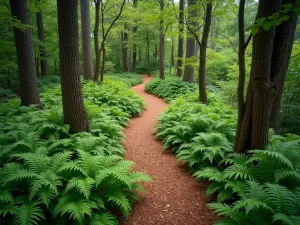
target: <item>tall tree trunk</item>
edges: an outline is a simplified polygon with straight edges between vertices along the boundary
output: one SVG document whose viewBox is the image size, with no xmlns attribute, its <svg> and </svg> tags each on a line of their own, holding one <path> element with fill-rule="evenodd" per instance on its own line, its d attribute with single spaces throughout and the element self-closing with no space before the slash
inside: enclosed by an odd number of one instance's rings
<svg viewBox="0 0 300 225">
<path fill-rule="evenodd" d="M 87 114 L 84 107 L 80 79 L 79 57 L 78 34 L 78 19 L 77 10 L 78 2 L 73 0 L 57 0 L 58 18 L 59 44 L 60 67 L 61 75 L 62 97 L 64 117 L 64 122 L 70 125 L 70 133 L 84 132 L 88 132 L 89 128 Z"/>
<path fill-rule="evenodd" d="M 164 53 L 165 55 L 164 46 L 164 17 L 163 13 L 164 15 L 163 9 L 164 11 L 164 0 L 160 0 L 161 20 L 160 18 L 160 41 L 159 58 L 159 63 L 160 79 L 164 80 L 165 79 L 164 68 Z"/>
<path fill-rule="evenodd" d="M 39 8 L 39 10 L 36 14 L 37 26 L 39 42 L 40 61 L 41 71 L 41 76 L 47 76 L 48 74 L 48 65 L 46 49 L 45 45 L 44 34 L 43 20 L 41 8 Z"/>
<path fill-rule="evenodd" d="M 250 40 L 248 38 L 248 43 L 245 42 L 245 31 L 244 18 L 245 4 L 245 0 L 240 0 L 239 10 L 238 17 L 239 42 L 238 60 L 239 68 L 239 76 L 237 92 L 238 106 L 238 120 L 236 137 L 235 144 L 235 148 L 237 147 L 238 133 L 241 127 L 243 118 L 245 111 L 244 91 L 245 85 L 246 70 L 245 67 L 245 54 L 247 46 Z"/>
<path fill-rule="evenodd" d="M 206 53 L 207 45 L 209 34 L 212 16 L 212 2 L 211 2 L 207 4 L 206 8 L 205 23 L 204 25 L 202 37 L 200 49 L 200 54 L 199 73 L 199 90 L 200 102 L 204 104 L 208 103 L 207 102 L 206 85 Z"/>
<path fill-rule="evenodd" d="M 273 128 L 276 133 L 280 132 L 279 131 L 280 106 L 282 96 L 284 88 L 284 85 L 289 63 L 293 45 L 295 34 L 295 30 L 297 22 L 297 15 L 292 12 L 289 14 L 290 18 L 288 22 L 284 22 L 278 27 L 276 29 L 274 44 L 276 47 L 273 52 L 272 60 L 271 77 L 272 81 L 276 84 L 277 89 L 275 99 L 272 107 L 270 123 L 270 128 Z M 290 0 L 283 0 L 282 4 L 291 3 L 296 1 Z"/>
<path fill-rule="evenodd" d="M 292 47 L 296 24 L 296 16 L 292 16 L 289 20 L 277 28 L 273 27 L 268 31 L 260 30 L 253 38 L 253 49 L 252 62 L 249 85 L 247 93 L 247 97 L 244 114 L 241 127 L 237 134 L 238 141 L 237 144 L 237 152 L 244 152 L 250 149 L 264 149 L 268 142 L 268 133 L 272 116 L 275 107 L 278 111 L 276 104 L 276 100 L 281 97 L 285 77 Z M 282 5 L 282 0 L 260 0 L 259 3 L 257 18 L 260 18 L 272 15 L 280 10 Z"/>
<path fill-rule="evenodd" d="M 136 68 L 137 54 L 137 46 L 135 41 L 133 45 L 132 61 L 132 69 L 131 71 L 135 73 L 136 72 Z M 137 31 L 137 27 L 136 24 L 133 28 L 133 35 L 134 37 Z M 133 7 L 136 8 L 137 8 L 137 6 L 138 0 L 133 0 Z"/>
<path fill-rule="evenodd" d="M 81 6 L 81 23 L 82 43 L 83 63 L 83 75 L 84 79 L 88 80 L 92 80 L 94 78 L 94 74 L 92 58 L 91 41 L 90 20 L 90 4 L 89 0 L 80 0 Z"/>
<path fill-rule="evenodd" d="M 138 62 L 141 63 L 142 61 L 142 49 L 140 48 L 138 48 Z"/>
<path fill-rule="evenodd" d="M 124 72 L 128 72 L 128 46 L 127 48 L 128 40 L 128 36 L 127 32 L 123 31 L 122 34 L 122 41 L 123 57 L 123 68 Z M 126 25 L 125 28 L 126 30 Z"/>
<path fill-rule="evenodd" d="M 174 67 L 174 40 L 172 37 L 171 42 L 171 49 L 170 64 L 170 69 L 169 73 L 171 74 L 172 67 Z"/>
<path fill-rule="evenodd" d="M 105 66 L 105 57 L 106 51 L 104 41 L 102 44 L 102 64 L 101 71 L 100 82 L 103 82 L 104 78 Z"/>
<path fill-rule="evenodd" d="M 26 106 L 33 104 L 40 105 L 40 100 L 38 91 L 36 73 L 34 53 L 33 48 L 31 31 L 28 27 L 24 30 L 14 27 L 14 37 L 15 41 L 18 64 L 20 87 L 21 105 Z M 20 21 L 23 25 L 30 26 L 29 18 L 26 0 L 21 0 L 17 1 L 13 0 L 10 0 L 11 13 L 13 17 Z"/>
<path fill-rule="evenodd" d="M 184 15 L 184 8 L 185 0 L 180 0 L 179 5 L 179 32 L 178 43 L 177 64 L 177 71 L 176 75 L 179 77 L 182 77 L 183 70 L 182 72 L 183 63 L 182 60 L 183 60 L 184 52 Z"/>
<path fill-rule="evenodd" d="M 192 37 L 192 33 L 189 29 L 188 34 L 188 36 L 186 40 L 186 59 L 184 71 L 183 81 L 188 82 L 193 82 L 194 80 L 194 66 L 192 65 L 193 63 L 192 61 L 196 54 L 195 49 L 195 45 L 196 43 L 194 37 Z M 196 2 L 195 0 L 188 0 L 188 6 L 189 10 L 188 17 L 188 21 L 190 28 L 191 29 L 196 32 L 197 23 L 193 23 L 189 21 L 195 21 L 195 19 L 193 18 L 197 17 L 197 10 L 192 8 L 196 7 L 195 6 Z"/>
<path fill-rule="evenodd" d="M 100 0 L 96 0 L 95 3 L 95 21 L 94 38 L 95 51 L 96 59 L 96 64 L 95 68 L 94 81 L 98 81 L 99 77 L 100 69 L 100 59 L 101 55 L 99 47 L 99 35 L 100 17 Z"/>
<path fill-rule="evenodd" d="M 147 62 L 148 72 L 148 76 L 152 75 L 151 74 L 150 69 L 150 48 L 149 33 L 147 29 L 146 39 L 147 45 Z"/>
</svg>

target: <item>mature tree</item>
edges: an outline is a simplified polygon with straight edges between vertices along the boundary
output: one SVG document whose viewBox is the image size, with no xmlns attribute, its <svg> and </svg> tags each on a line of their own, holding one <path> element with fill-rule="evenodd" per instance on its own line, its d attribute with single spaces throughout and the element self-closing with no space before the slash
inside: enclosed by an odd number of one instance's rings
<svg viewBox="0 0 300 225">
<path fill-rule="evenodd" d="M 64 117 L 64 122 L 70 125 L 70 132 L 73 133 L 89 131 L 89 127 L 87 115 L 84 107 L 80 79 L 79 56 L 78 33 L 78 17 L 77 12 L 78 2 L 73 0 L 57 0 L 58 18 L 59 44 L 60 68 L 61 76 L 62 98 Z"/>
<path fill-rule="evenodd" d="M 41 70 L 41 76 L 47 76 L 48 74 L 48 65 L 46 49 L 45 45 L 44 34 L 43 18 L 41 9 L 40 5 L 39 5 L 38 6 L 38 10 L 36 13 L 37 26 L 39 43 L 40 60 Z M 40 0 L 38 0 L 38 4 L 39 4 L 40 4 Z"/>
<path fill-rule="evenodd" d="M 206 53 L 208 40 L 211 22 L 212 14 L 212 2 L 209 2 L 206 6 L 206 11 L 204 24 L 200 48 L 200 54 L 199 73 L 199 78 L 198 76 L 199 84 L 199 88 L 200 102 L 205 104 L 207 103 L 206 84 Z"/>
<path fill-rule="evenodd" d="M 164 7 L 164 0 L 157 0 L 159 1 L 161 14 L 160 21 L 160 39 L 159 56 L 159 63 L 160 79 L 164 80 L 165 79 L 164 68 L 164 61 L 165 49 L 165 44 L 164 37 L 165 39 L 164 30 L 164 11 L 163 13 Z"/>
<path fill-rule="evenodd" d="M 100 0 L 94 0 L 95 8 L 95 20 L 94 37 L 94 43 L 96 59 L 94 75 L 94 81 L 98 81 L 99 77 L 100 69 L 100 60 L 101 54 L 99 44 L 99 35 L 100 17 Z"/>
<path fill-rule="evenodd" d="M 239 44 L 238 56 L 239 72 L 239 76 L 237 93 L 238 107 L 238 126 L 237 130 L 241 130 L 240 129 L 242 122 L 245 109 L 244 93 L 245 85 L 246 72 L 245 59 L 245 55 L 246 49 L 252 37 L 252 35 L 249 36 L 247 40 L 245 40 L 245 18 L 244 20 L 245 14 L 245 4 L 246 0 L 240 0 L 238 18 L 238 22 Z M 235 145 L 237 145 L 237 141 L 236 139 Z"/>
<path fill-rule="evenodd" d="M 16 1 L 14 0 L 10 0 L 10 4 L 11 12 L 13 18 L 17 23 L 14 27 L 14 34 L 16 49 L 18 64 L 20 87 L 21 105 L 28 106 L 32 104 L 40 105 L 40 100 L 38 92 L 37 83 L 35 62 L 34 55 L 31 32 L 29 24 L 30 24 L 26 0 L 20 0 Z"/>
<path fill-rule="evenodd" d="M 243 118 L 241 126 L 236 135 L 237 143 L 237 152 L 244 152 L 249 149 L 264 149 L 268 142 L 268 133 L 269 129 L 276 121 L 279 113 L 280 101 L 281 96 L 286 74 L 292 48 L 297 20 L 297 16 L 291 11 L 289 20 L 276 27 L 272 27 L 268 30 L 264 30 L 260 28 L 253 38 L 252 63 L 245 107 Z M 259 3 L 257 18 L 265 18 L 274 14 L 281 9 L 282 4 L 294 1 L 270 0 L 260 0 Z"/>
<path fill-rule="evenodd" d="M 190 29 L 188 29 L 188 35 L 186 41 L 186 58 L 185 56 L 186 61 L 184 71 L 183 81 L 188 82 L 193 82 L 194 78 L 194 67 L 193 62 L 196 55 L 195 47 L 196 45 L 195 39 L 193 35 L 198 32 L 197 31 L 197 26 L 198 24 L 196 19 L 198 12 L 197 14 L 196 0 L 188 0 L 188 10 L 189 8 L 187 22 Z"/>
<path fill-rule="evenodd" d="M 123 66 L 123 70 L 124 72 L 128 72 L 129 71 L 128 64 L 128 34 L 126 30 L 126 24 L 124 30 L 125 31 L 121 31 L 122 50 L 122 56 Z"/>
<path fill-rule="evenodd" d="M 80 0 L 81 12 L 81 24 L 82 42 L 82 46 L 83 66 L 83 75 L 84 79 L 88 80 L 92 80 L 94 76 L 93 64 L 92 59 L 91 41 L 90 20 L 90 4 L 89 0 Z"/>
<path fill-rule="evenodd" d="M 183 70 L 182 72 L 183 63 L 184 49 L 184 36 L 184 8 L 185 0 L 180 0 L 179 5 L 179 31 L 178 44 L 177 61 L 177 70 L 176 74 L 178 77 L 182 77 Z"/>
<path fill-rule="evenodd" d="M 137 45 L 135 41 L 133 45 L 132 61 L 132 70 L 131 70 L 132 72 L 136 72 L 136 68 L 137 56 Z M 135 24 L 133 28 L 133 35 L 135 35 L 137 31 L 137 25 Z M 138 0 L 133 0 L 133 7 L 136 8 L 137 8 L 137 6 Z"/>
</svg>

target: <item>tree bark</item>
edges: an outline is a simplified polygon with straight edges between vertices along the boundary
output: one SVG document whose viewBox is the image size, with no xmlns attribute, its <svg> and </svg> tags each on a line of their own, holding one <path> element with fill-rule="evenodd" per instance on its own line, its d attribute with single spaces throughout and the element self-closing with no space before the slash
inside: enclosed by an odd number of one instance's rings
<svg viewBox="0 0 300 225">
<path fill-rule="evenodd" d="M 152 75 L 151 74 L 150 69 L 150 45 L 149 41 L 150 43 L 149 38 L 149 33 L 147 29 L 146 39 L 147 43 L 147 62 L 148 72 L 148 76 Z"/>
<path fill-rule="evenodd" d="M 91 42 L 91 38 L 90 33 L 91 35 L 90 26 L 90 4 L 89 0 L 80 0 L 81 6 L 81 23 L 82 43 L 83 63 L 83 75 L 84 79 L 88 80 L 92 80 L 94 78 L 94 74 L 92 58 Z"/>
<path fill-rule="evenodd" d="M 132 72 L 134 72 L 135 74 L 136 70 L 137 54 L 137 46 L 135 42 L 134 42 L 133 46 L 132 61 Z M 137 27 L 136 24 L 133 28 L 133 35 L 134 37 L 137 31 Z M 137 6 L 138 0 L 133 0 L 133 7 L 136 8 L 137 8 Z"/>
<path fill-rule="evenodd" d="M 264 149 L 268 143 L 268 133 L 270 126 L 272 111 L 276 101 L 276 99 L 281 97 L 285 76 L 290 56 L 290 50 L 292 43 L 293 42 L 285 43 L 285 41 L 293 41 L 294 35 L 294 31 L 296 24 L 295 19 L 290 18 L 282 27 L 272 28 L 268 31 L 260 30 L 253 38 L 253 49 L 252 62 L 249 85 L 247 93 L 247 98 L 245 107 L 245 111 L 240 129 L 237 133 L 237 152 L 244 152 L 250 149 Z M 259 5 L 257 18 L 260 18 L 272 15 L 280 10 L 282 5 L 282 0 L 260 0 Z M 283 26 L 290 27 L 285 29 Z M 293 32 L 287 32 L 289 30 Z"/>
<path fill-rule="evenodd" d="M 239 42 L 238 60 L 239 70 L 239 76 L 237 92 L 238 106 L 238 120 L 236 137 L 235 146 L 236 149 L 238 137 L 238 131 L 240 130 L 243 118 L 245 111 L 244 90 L 245 86 L 245 79 L 246 75 L 245 64 L 245 54 L 247 45 L 245 45 L 245 27 L 244 22 L 245 0 L 240 0 L 239 10 L 238 17 Z"/>
<path fill-rule="evenodd" d="M 40 8 L 39 9 L 39 10 L 36 14 L 37 26 L 39 42 L 40 61 L 41 71 L 41 76 L 47 76 L 48 74 L 48 65 L 46 49 L 45 45 L 44 34 L 44 30 L 42 12 Z"/>
<path fill-rule="evenodd" d="M 206 85 L 206 55 L 207 45 L 209 34 L 212 16 L 212 4 L 211 2 L 207 4 L 206 9 L 205 23 L 204 25 L 201 43 L 200 50 L 200 54 L 199 73 L 199 90 L 200 102 L 204 104 L 208 103 L 207 102 Z"/>
<path fill-rule="evenodd" d="M 297 21 L 297 16 L 294 12 L 290 12 L 290 17 L 289 21 L 283 23 L 279 26 L 276 29 L 274 44 L 276 47 L 273 52 L 272 60 L 271 77 L 272 82 L 276 84 L 277 91 L 274 102 L 272 108 L 270 123 L 270 128 L 274 129 L 275 133 L 279 133 L 279 125 L 281 98 L 283 93 L 285 80 L 292 51 Z M 283 0 L 283 4 L 289 3 L 293 3 L 296 1 L 290 0 Z"/>
<path fill-rule="evenodd" d="M 96 59 L 96 64 L 95 68 L 94 81 L 98 81 L 99 77 L 100 69 L 100 59 L 101 55 L 99 47 L 99 35 L 100 17 L 100 0 L 96 0 L 95 3 L 95 21 L 94 38 L 95 51 Z"/>
<path fill-rule="evenodd" d="M 164 56 L 165 52 L 164 47 L 164 20 L 163 16 L 164 4 L 164 0 L 160 0 L 161 20 L 160 18 L 160 40 L 159 57 L 159 63 L 160 79 L 164 80 L 165 79 L 164 68 Z"/>
<path fill-rule="evenodd" d="M 186 60 L 191 61 L 196 54 L 195 49 L 195 43 L 196 45 L 195 39 L 190 35 L 193 35 L 191 31 L 189 29 L 188 34 L 188 36 L 186 40 Z M 197 10 L 193 9 L 192 11 L 191 8 L 195 7 L 196 1 L 194 0 L 188 0 L 188 9 L 189 7 L 188 21 L 190 28 L 191 29 L 196 31 L 197 24 L 198 23 L 194 22 L 195 23 L 189 22 L 195 20 L 194 18 L 197 17 Z M 184 72 L 183 81 L 187 82 L 191 82 L 190 83 L 194 81 L 194 66 L 190 64 L 192 63 L 190 62 L 186 62 L 185 65 Z"/>
<path fill-rule="evenodd" d="M 123 68 L 124 72 L 128 72 L 128 46 L 127 48 L 128 40 L 128 36 L 127 32 L 123 31 L 122 34 L 122 41 L 123 63 Z M 126 27 L 125 28 L 126 30 Z"/>
<path fill-rule="evenodd" d="M 32 37 L 30 28 L 28 26 L 30 25 L 28 12 L 26 0 L 21 0 L 17 1 L 13 0 L 10 0 L 11 13 L 13 17 L 20 21 L 22 25 L 27 26 L 25 30 L 22 30 L 14 26 L 14 37 L 15 41 L 18 64 L 20 87 L 21 105 L 26 106 L 33 104 L 40 105 L 40 101 L 37 84 L 36 71 L 34 53 L 32 42 Z"/>
<path fill-rule="evenodd" d="M 184 17 L 184 8 L 185 0 L 180 0 L 179 5 L 179 29 L 178 44 L 177 63 L 176 61 L 177 67 L 177 71 L 176 75 L 179 77 L 182 77 L 183 69 L 182 71 L 183 62 L 182 62 L 184 54 Z"/>
<path fill-rule="evenodd" d="M 64 122 L 70 125 L 70 133 L 89 132 L 89 127 L 87 115 L 84 107 L 80 79 L 79 57 L 78 34 L 78 19 L 77 10 L 78 2 L 73 0 L 57 0 L 58 18 L 59 44 L 60 67 L 61 75 L 62 98 L 64 117 Z"/>
</svg>

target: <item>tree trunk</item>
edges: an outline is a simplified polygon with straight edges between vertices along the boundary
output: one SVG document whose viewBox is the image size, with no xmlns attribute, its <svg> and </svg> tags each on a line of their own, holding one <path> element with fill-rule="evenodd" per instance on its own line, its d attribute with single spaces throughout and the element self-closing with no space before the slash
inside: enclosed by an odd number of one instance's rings
<svg viewBox="0 0 300 225">
<path fill-rule="evenodd" d="M 26 106 L 33 104 L 40 105 L 40 100 L 38 91 L 36 74 L 35 61 L 30 28 L 26 27 L 26 29 L 22 30 L 14 26 L 14 37 L 15 41 L 18 64 L 20 87 L 21 105 Z M 13 0 L 10 0 L 11 13 L 13 17 L 20 21 L 23 25 L 30 26 L 29 18 L 26 0 L 21 0 L 17 1 Z"/>
<path fill-rule="evenodd" d="M 194 57 L 196 54 L 195 49 L 195 45 L 196 43 L 194 37 L 192 37 L 192 33 L 189 29 L 188 34 L 188 36 L 186 40 L 186 59 L 184 71 L 183 81 L 188 82 L 193 82 L 194 80 L 194 67 L 192 62 Z M 196 1 L 194 0 L 188 0 L 188 8 L 190 9 L 188 15 L 188 20 L 191 21 L 196 20 L 193 18 L 197 17 L 197 10 L 195 9 L 191 10 L 191 8 L 195 7 Z M 197 23 L 195 22 L 193 23 L 189 22 L 191 25 L 190 29 L 194 30 L 196 32 Z"/>
<path fill-rule="evenodd" d="M 141 63 L 142 61 L 142 51 L 140 47 L 138 50 L 138 62 Z"/>
<path fill-rule="evenodd" d="M 282 94 L 283 94 L 285 80 L 287 72 L 294 41 L 296 25 L 297 23 L 297 15 L 292 12 L 289 14 L 290 18 L 289 21 L 283 23 L 279 26 L 276 29 L 274 44 L 276 47 L 273 52 L 272 60 L 271 77 L 272 80 L 276 85 L 277 90 L 274 102 L 272 108 L 270 123 L 270 128 L 273 128 L 276 133 L 280 132 L 279 131 L 280 106 Z M 296 1 L 288 0 L 283 0 L 283 4 L 284 4 Z"/>
<path fill-rule="evenodd" d="M 164 47 L 164 20 L 163 16 L 164 4 L 164 0 L 160 0 L 161 20 L 160 18 L 160 40 L 159 57 L 159 61 L 160 79 L 164 80 L 165 79 L 164 68 L 164 52 L 165 54 Z"/>
<path fill-rule="evenodd" d="M 136 72 L 136 68 L 137 54 L 137 46 L 135 42 L 134 42 L 133 46 L 132 61 L 132 72 L 136 73 L 134 72 Z M 133 36 L 135 36 L 135 34 L 137 31 L 137 27 L 136 24 L 133 28 Z M 133 7 L 136 8 L 137 8 L 137 4 L 138 0 L 133 0 Z"/>
<path fill-rule="evenodd" d="M 79 57 L 78 34 L 78 21 L 77 8 L 78 2 L 73 0 L 57 0 L 58 18 L 59 44 L 60 67 L 61 75 L 62 97 L 64 117 L 64 122 L 70 125 L 70 133 L 85 132 L 89 132 L 89 128 L 87 114 L 84 107 L 80 79 Z"/>
<path fill-rule="evenodd" d="M 103 82 L 104 78 L 105 66 L 105 56 L 106 52 L 105 45 L 106 44 L 102 43 L 102 64 L 101 71 L 100 82 Z"/>
<path fill-rule="evenodd" d="M 81 6 L 81 23 L 82 43 L 83 63 L 83 75 L 84 79 L 88 80 L 92 80 L 94 78 L 94 74 L 92 58 L 91 41 L 90 20 L 90 4 L 89 0 L 80 0 Z"/>
<path fill-rule="evenodd" d="M 253 51 L 252 62 L 249 85 L 247 93 L 247 98 L 245 107 L 245 111 L 240 129 L 237 133 L 237 152 L 244 152 L 250 149 L 264 149 L 268 143 L 268 133 L 272 116 L 274 108 L 278 108 L 275 103 L 277 99 L 281 97 L 285 76 L 287 69 L 291 51 L 290 49 L 293 41 L 296 23 L 296 17 L 292 16 L 287 22 L 276 28 L 274 27 L 267 31 L 261 29 L 253 38 Z M 282 4 L 282 0 L 260 0 L 259 5 L 257 18 L 269 16 L 277 12 L 281 9 Z"/>
<path fill-rule="evenodd" d="M 206 85 L 206 53 L 207 45 L 209 34 L 212 16 L 212 4 L 211 2 L 207 4 L 206 9 L 205 23 L 204 25 L 201 43 L 200 50 L 200 54 L 199 73 L 199 92 L 200 102 L 204 104 L 208 103 L 207 102 Z"/>
<path fill-rule="evenodd" d="M 98 81 L 99 77 L 100 69 L 100 59 L 101 55 L 99 47 L 99 35 L 100 17 L 100 0 L 96 0 L 95 3 L 95 21 L 94 38 L 95 51 L 96 59 L 96 63 L 95 70 L 94 81 Z"/>
<path fill-rule="evenodd" d="M 123 54 L 123 68 L 124 72 L 128 72 L 128 46 L 127 48 L 128 40 L 128 34 L 126 32 L 122 32 L 122 46 L 123 52 L 122 50 Z M 126 30 L 126 27 L 125 28 Z"/>
<path fill-rule="evenodd" d="M 180 0 L 179 5 L 179 33 L 178 42 L 177 65 L 177 71 L 176 75 L 179 77 L 182 77 L 183 70 L 182 72 L 183 63 L 182 60 L 183 60 L 184 52 L 184 15 L 184 8 L 185 0 Z"/>
<path fill-rule="evenodd" d="M 152 75 L 151 74 L 150 69 L 150 48 L 149 37 L 149 33 L 147 29 L 146 39 L 147 43 L 147 62 L 148 72 L 148 76 Z"/>
<path fill-rule="evenodd" d="M 238 19 L 239 39 L 239 53 L 238 51 L 239 76 L 237 92 L 238 106 L 238 118 L 237 131 L 239 131 L 241 127 L 242 122 L 245 111 L 244 93 L 245 83 L 246 72 L 245 67 L 245 53 L 246 49 L 245 42 L 245 28 L 244 21 L 245 1 L 247 0 L 240 0 L 239 10 Z M 235 147 L 236 149 L 238 137 L 238 132 L 236 134 Z"/>
<path fill-rule="evenodd" d="M 41 9 L 39 9 L 39 10 L 36 14 L 37 26 L 39 42 L 40 61 L 41 71 L 41 76 L 47 76 L 48 74 L 48 63 L 47 58 L 46 49 L 44 41 L 44 34 L 43 19 Z"/>
</svg>

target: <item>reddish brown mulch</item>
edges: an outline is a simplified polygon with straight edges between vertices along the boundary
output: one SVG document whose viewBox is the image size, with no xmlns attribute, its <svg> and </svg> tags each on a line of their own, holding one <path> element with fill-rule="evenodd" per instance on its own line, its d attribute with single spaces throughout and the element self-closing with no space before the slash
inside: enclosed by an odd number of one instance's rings
<svg viewBox="0 0 300 225">
<path fill-rule="evenodd" d="M 151 77 L 143 76 L 144 83 L 132 88 L 138 95 L 146 100 L 147 108 L 143 114 L 131 120 L 128 127 L 125 131 L 126 141 L 124 145 L 126 149 L 126 158 L 136 162 L 136 169 L 150 175 L 154 181 L 150 183 L 142 184 L 145 187 L 146 193 L 139 203 L 134 206 L 132 212 L 127 221 L 122 224 L 126 225 L 208 225 L 212 224 L 216 217 L 206 206 L 205 187 L 198 182 L 190 175 L 182 164 L 176 160 L 176 158 L 171 152 L 162 152 L 162 145 L 161 141 L 155 139 L 154 128 L 157 123 L 156 117 L 166 109 L 167 105 L 164 101 L 154 96 L 144 92 L 144 85 L 152 79 Z"/>
</svg>

